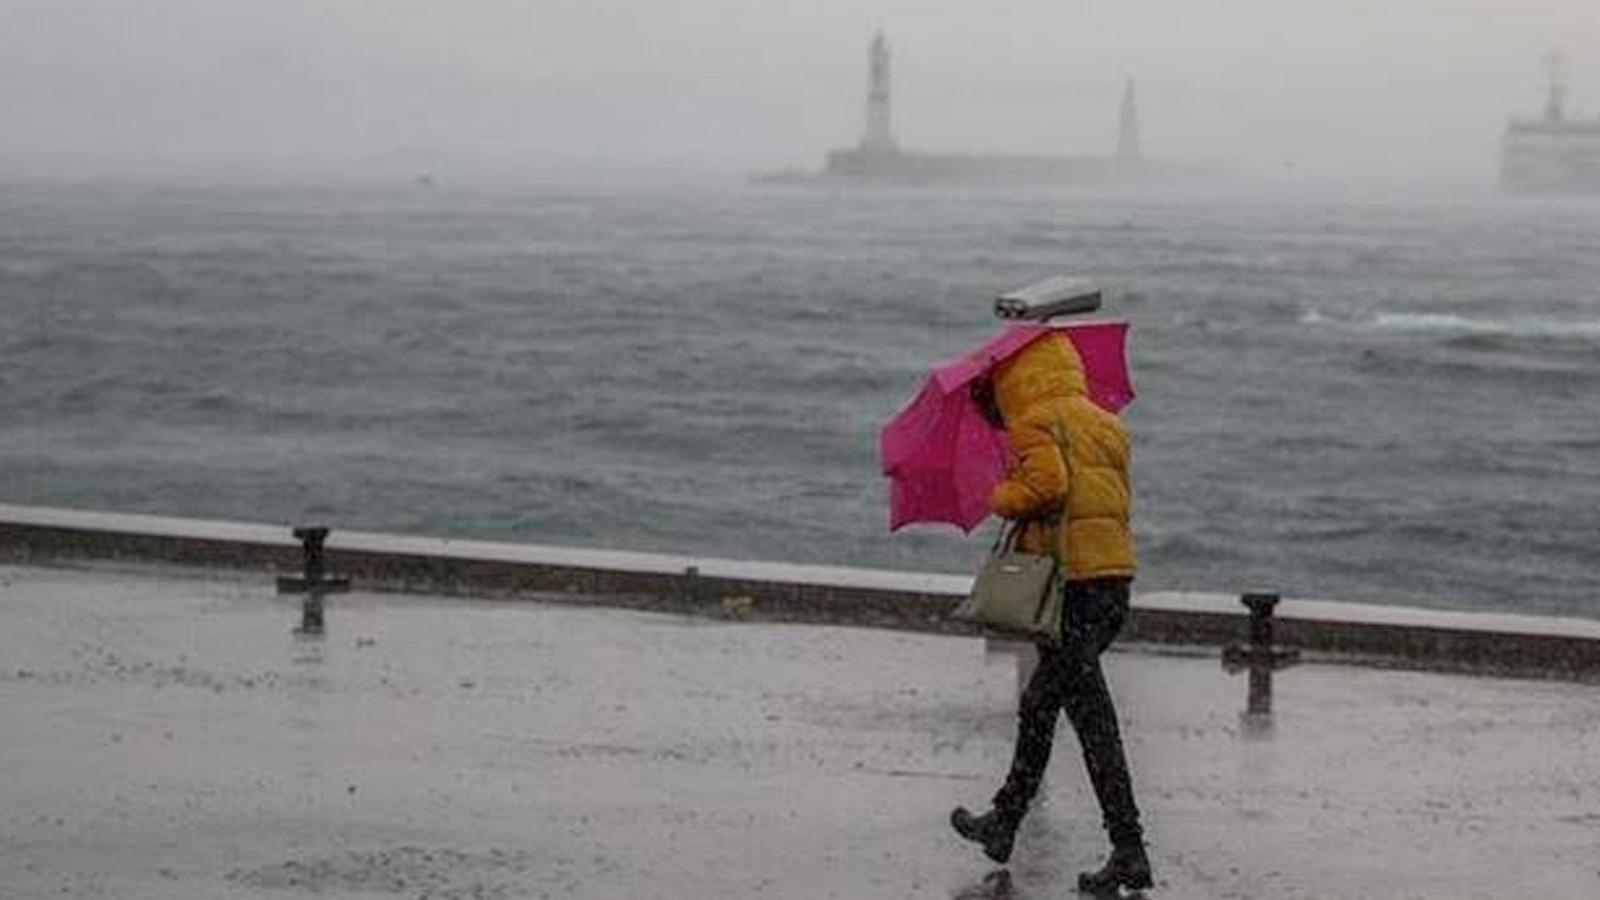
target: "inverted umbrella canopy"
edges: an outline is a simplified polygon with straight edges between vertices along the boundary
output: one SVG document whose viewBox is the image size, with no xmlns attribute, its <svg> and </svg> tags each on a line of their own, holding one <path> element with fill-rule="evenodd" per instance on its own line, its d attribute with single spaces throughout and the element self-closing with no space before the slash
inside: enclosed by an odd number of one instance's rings
<svg viewBox="0 0 1600 900">
<path fill-rule="evenodd" d="M 1112 412 L 1120 411 L 1134 396 L 1126 365 L 1125 340 L 1128 325 L 1124 322 L 1099 322 L 1068 325 L 1011 324 L 991 340 L 956 359 L 935 365 L 917 397 L 887 423 L 880 434 L 880 460 L 884 474 L 891 479 L 890 530 L 918 522 L 953 524 L 969 532 L 989 515 L 988 496 L 1006 475 L 1010 444 L 1003 430 L 992 427 L 970 394 L 970 385 L 1033 342 L 1049 334 L 1065 334 L 1083 361 L 1090 400 Z"/>
</svg>

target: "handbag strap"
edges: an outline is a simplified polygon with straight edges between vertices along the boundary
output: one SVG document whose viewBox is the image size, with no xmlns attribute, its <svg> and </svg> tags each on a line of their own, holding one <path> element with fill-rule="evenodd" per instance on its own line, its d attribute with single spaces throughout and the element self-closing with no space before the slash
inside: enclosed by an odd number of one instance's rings
<svg viewBox="0 0 1600 900">
<path fill-rule="evenodd" d="M 1051 544 L 1055 542 L 1056 534 L 1064 517 L 1062 510 L 1058 509 L 1047 516 L 1032 517 L 1017 519 L 1003 519 L 990 550 L 991 557 L 1013 552 L 1023 530 L 1033 523 L 1040 523 L 1048 527 L 1051 537 Z"/>
<path fill-rule="evenodd" d="M 1000 556 L 1013 550 L 1020 531 L 1022 520 L 1002 519 L 990 551 L 990 557 Z"/>
</svg>

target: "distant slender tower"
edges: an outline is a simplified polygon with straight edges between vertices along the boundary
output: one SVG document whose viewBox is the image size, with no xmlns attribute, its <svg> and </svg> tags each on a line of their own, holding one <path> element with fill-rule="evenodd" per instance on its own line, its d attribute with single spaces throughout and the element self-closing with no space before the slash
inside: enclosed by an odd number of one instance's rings
<svg viewBox="0 0 1600 900">
<path fill-rule="evenodd" d="M 1568 73 L 1566 56 L 1559 51 L 1553 51 L 1545 57 L 1544 62 L 1549 78 L 1547 99 L 1544 114 L 1545 122 L 1558 123 L 1565 121 L 1565 109 L 1568 86 Z"/>
<path fill-rule="evenodd" d="M 1124 163 L 1136 163 L 1142 160 L 1141 138 L 1139 117 L 1137 107 L 1135 81 L 1130 77 L 1126 79 L 1120 109 L 1119 133 L 1116 153 L 1118 160 Z"/>
<path fill-rule="evenodd" d="M 869 81 L 866 114 L 866 126 L 860 148 L 863 152 L 891 154 L 897 150 L 890 128 L 890 53 L 886 39 L 881 31 L 875 35 L 869 50 Z"/>
</svg>

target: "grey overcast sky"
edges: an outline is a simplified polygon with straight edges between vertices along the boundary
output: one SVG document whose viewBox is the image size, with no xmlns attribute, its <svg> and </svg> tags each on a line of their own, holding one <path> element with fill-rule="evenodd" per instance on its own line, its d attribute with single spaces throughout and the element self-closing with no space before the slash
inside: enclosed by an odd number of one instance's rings
<svg viewBox="0 0 1600 900">
<path fill-rule="evenodd" d="M 149 165 L 299 163 L 353 166 L 639 166 L 741 172 L 782 166 L 815 167 L 827 147 L 853 142 L 861 126 L 867 41 L 881 27 L 894 47 L 895 131 L 903 144 L 928 150 L 1097 151 L 1111 147 L 1121 79 L 1137 76 L 1149 152 L 1323 175 L 1480 178 L 1492 168 L 1497 137 L 1507 115 L 1542 103 L 1541 56 L 1558 47 L 1570 57 L 1575 108 L 1600 113 L 1600 0 L 812 0 L 802 3 L 705 0 L 0 0 L 0 156 L 12 162 L 111 170 Z"/>
</svg>

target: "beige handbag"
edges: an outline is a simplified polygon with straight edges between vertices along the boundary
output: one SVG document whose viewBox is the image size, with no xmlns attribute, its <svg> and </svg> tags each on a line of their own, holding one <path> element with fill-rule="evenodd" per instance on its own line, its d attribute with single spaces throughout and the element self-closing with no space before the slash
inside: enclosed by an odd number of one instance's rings
<svg viewBox="0 0 1600 900">
<path fill-rule="evenodd" d="M 1013 637 L 1054 643 L 1060 641 L 1063 611 L 1057 564 L 1053 557 L 1020 553 L 1014 548 L 1025 521 L 1018 521 L 1003 526 L 989 557 L 975 578 L 971 594 L 951 612 L 951 618 L 980 625 L 987 630 Z"/>
</svg>

